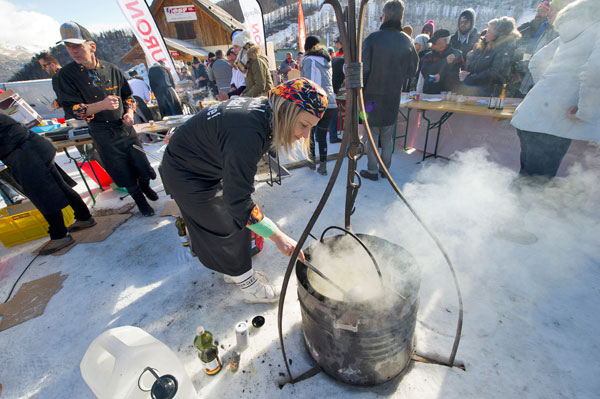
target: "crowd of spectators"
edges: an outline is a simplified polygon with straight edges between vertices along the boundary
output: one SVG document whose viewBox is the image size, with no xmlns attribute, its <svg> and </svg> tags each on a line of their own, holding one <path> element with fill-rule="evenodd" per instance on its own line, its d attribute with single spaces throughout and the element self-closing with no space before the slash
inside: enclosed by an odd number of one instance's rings
<svg viewBox="0 0 600 399">
<path fill-rule="evenodd" d="M 416 75 L 410 77 L 405 86 L 407 90 L 433 94 L 450 91 L 460 94 L 479 96 L 489 96 L 495 88 L 507 84 L 507 96 L 520 98 L 524 97 L 534 84 L 528 65 L 532 56 L 559 36 L 553 24 L 558 12 L 573 0 L 542 0 L 538 6 L 533 19 L 517 27 L 514 17 L 502 16 L 492 19 L 482 31 L 478 32 L 476 11 L 472 8 L 464 9 L 458 17 L 456 32 L 452 33 L 445 29 L 435 30 L 435 20 L 429 20 L 422 26 L 421 33 L 412 40 L 419 57 L 419 63 Z"/>
</svg>

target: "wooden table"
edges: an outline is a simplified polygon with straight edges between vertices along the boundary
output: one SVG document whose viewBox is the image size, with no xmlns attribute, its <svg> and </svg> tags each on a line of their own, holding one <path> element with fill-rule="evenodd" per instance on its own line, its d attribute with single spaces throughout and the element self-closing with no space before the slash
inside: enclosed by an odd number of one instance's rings
<svg viewBox="0 0 600 399">
<path fill-rule="evenodd" d="M 166 133 L 171 129 L 179 126 L 185 123 L 190 117 L 183 117 L 178 119 L 173 119 L 166 121 L 160 121 L 156 122 L 152 125 L 149 123 L 143 123 L 134 125 L 135 130 L 138 135 L 145 134 L 150 134 L 157 135 L 160 133 Z"/>
<path fill-rule="evenodd" d="M 439 140 L 441 129 L 445 122 L 455 113 L 479 116 L 490 117 L 497 121 L 507 119 L 512 119 L 516 106 L 512 105 L 505 105 L 503 110 L 487 109 L 487 99 L 482 97 L 464 97 L 465 101 L 460 102 L 445 100 L 432 102 L 426 100 L 440 98 L 440 95 L 428 95 L 420 94 L 420 101 L 414 100 L 400 104 L 400 108 L 407 108 L 407 115 L 402 114 L 406 121 L 406 126 L 405 141 L 408 134 L 408 123 L 411 109 L 421 110 L 423 119 L 427 122 L 427 126 L 424 146 L 423 151 L 423 160 L 429 157 L 433 157 L 437 158 Z M 432 129 L 437 129 L 435 148 L 433 153 L 427 154 L 427 147 L 429 134 Z M 434 111 L 443 112 L 438 121 L 433 122 L 425 116 L 427 111 Z M 521 99 L 506 98 L 505 104 L 513 104 Z M 480 104 L 477 101 L 486 102 L 486 105 Z M 405 98 L 408 94 L 404 93 L 402 97 Z"/>
</svg>

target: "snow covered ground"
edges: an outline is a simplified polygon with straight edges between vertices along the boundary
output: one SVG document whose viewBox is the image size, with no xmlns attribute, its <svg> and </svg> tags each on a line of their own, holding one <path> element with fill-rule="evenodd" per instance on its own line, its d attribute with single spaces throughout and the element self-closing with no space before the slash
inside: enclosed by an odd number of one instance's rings
<svg viewBox="0 0 600 399">
<path fill-rule="evenodd" d="M 420 153 L 406 154 L 397 147 L 390 172 L 429 227 L 438 234 L 455 265 L 463 294 L 465 315 L 463 333 L 457 359 L 466 365 L 466 371 L 415 362 L 404 377 L 376 387 L 356 388 L 339 383 L 322 373 L 296 385 L 277 386 L 285 372 L 277 334 L 277 307 L 273 305 L 246 305 L 236 287 L 224 283 L 222 277 L 201 266 L 179 243 L 172 217 L 157 216 L 168 199 L 161 191 L 156 216 L 144 219 L 137 211 L 104 242 L 76 245 L 67 255 L 38 257 L 17 285 L 60 271 L 68 276 L 41 316 L 0 333 L 0 381 L 3 398 L 94 398 L 79 372 L 79 363 L 90 342 L 106 329 L 126 325 L 138 326 L 168 345 L 183 363 L 201 397 L 306 398 L 310 397 L 475 398 L 594 398 L 600 395 L 600 374 L 597 306 L 600 302 L 600 161 L 588 158 L 585 168 L 572 165 L 569 176 L 544 187 L 512 187 L 515 172 L 488 162 L 485 151 L 477 149 L 454 155 L 453 161 L 431 160 L 419 164 Z M 377 235 L 407 248 L 422 266 L 421 301 L 416 332 L 417 352 L 447 357 L 451 349 L 458 311 L 456 296 L 447 266 L 433 243 L 385 181 L 364 181 L 358 196 L 352 225 L 355 232 Z M 329 179 L 304 168 L 296 170 L 279 186 L 257 185 L 255 201 L 290 236 L 299 238 Z M 205 375 L 192 344 L 196 326 L 203 325 L 218 338 L 222 357 L 227 360 L 235 344 L 235 324 L 261 314 L 267 319 L 263 328 L 250 330 L 250 346 L 242 355 L 239 372 L 233 373 L 226 367 L 215 376 Z M 300 311 L 293 278 L 287 296 L 283 323 L 288 354 L 295 377 L 313 365 L 302 341 Z M 0 248 L 0 298 L 3 302 L 16 279 L 33 257 L 31 252 L 45 241 L 41 239 L 12 248 Z M 344 225 L 345 164 L 336 186 L 313 232 L 317 236 L 329 225 Z M 280 284 L 288 261 L 268 239 L 262 252 L 254 258 L 254 266 Z M 119 200 L 120 192 L 102 192 L 96 209 L 119 207 L 132 199 Z M 77 179 L 73 166 L 61 154 L 56 161 Z M 516 242 L 533 234 L 538 241 L 528 245 Z M 157 155 L 159 144 L 144 146 Z M 366 167 L 366 157 L 359 162 L 359 168 Z M 156 189 L 162 189 L 160 181 L 153 182 Z"/>
</svg>

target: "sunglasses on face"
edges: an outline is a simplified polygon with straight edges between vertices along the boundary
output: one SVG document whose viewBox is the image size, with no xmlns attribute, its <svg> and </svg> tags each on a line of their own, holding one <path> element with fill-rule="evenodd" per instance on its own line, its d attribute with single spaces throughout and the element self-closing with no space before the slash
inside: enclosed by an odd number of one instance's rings
<svg viewBox="0 0 600 399">
<path fill-rule="evenodd" d="M 43 69 L 45 70 L 50 64 L 40 64 L 42 69 Z"/>
</svg>

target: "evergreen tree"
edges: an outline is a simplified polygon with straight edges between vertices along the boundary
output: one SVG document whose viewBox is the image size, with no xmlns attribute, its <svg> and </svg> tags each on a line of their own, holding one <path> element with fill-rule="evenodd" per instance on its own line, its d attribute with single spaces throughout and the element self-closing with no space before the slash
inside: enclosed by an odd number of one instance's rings
<svg viewBox="0 0 600 399">
<path fill-rule="evenodd" d="M 111 30 L 92 35 L 97 46 L 95 55 L 100 59 L 112 63 L 124 70 L 130 69 L 133 65 L 127 64 L 121 61 L 121 58 L 131 49 L 132 45 L 133 34 L 127 30 Z M 19 81 L 39 79 L 44 79 L 49 77 L 39 64 L 37 57 L 41 52 L 32 57 L 30 62 L 25 65 L 8 80 L 11 81 Z M 55 56 L 61 65 L 65 65 L 73 61 L 72 60 L 64 45 L 60 44 L 52 47 L 45 51 Z"/>
</svg>

